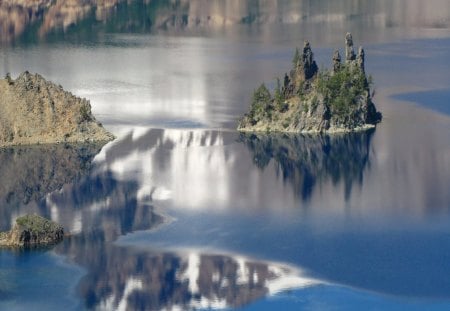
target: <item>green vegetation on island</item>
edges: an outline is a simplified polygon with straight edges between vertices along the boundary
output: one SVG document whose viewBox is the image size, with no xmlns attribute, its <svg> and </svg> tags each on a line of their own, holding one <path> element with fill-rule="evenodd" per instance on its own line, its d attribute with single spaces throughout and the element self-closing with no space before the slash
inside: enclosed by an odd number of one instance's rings
<svg viewBox="0 0 450 311">
<path fill-rule="evenodd" d="M 61 226 L 54 222 L 37 215 L 25 215 L 16 219 L 16 225 L 8 232 L 4 232 L 0 233 L 0 247 L 23 247 L 27 248 L 31 247 L 46 246 L 52 245 L 62 241 L 65 232 Z"/>
<path fill-rule="evenodd" d="M 366 76 L 364 65 L 365 59 L 364 49 L 360 47 L 356 56 L 353 47 L 352 34 L 346 33 L 346 60 L 342 64 L 339 50 L 335 51 L 333 57 L 333 68 L 329 70 L 319 70 L 313 56 L 309 42 L 305 41 L 302 53 L 296 48 L 293 60 L 294 68 L 290 73 L 285 75 L 282 84 L 278 78 L 272 95 L 264 84 L 255 90 L 249 111 L 239 122 L 238 131 L 260 132 L 347 132 L 371 128 L 381 121 L 381 113 L 377 111 L 372 101 L 370 88 L 372 83 L 372 78 Z"/>
</svg>

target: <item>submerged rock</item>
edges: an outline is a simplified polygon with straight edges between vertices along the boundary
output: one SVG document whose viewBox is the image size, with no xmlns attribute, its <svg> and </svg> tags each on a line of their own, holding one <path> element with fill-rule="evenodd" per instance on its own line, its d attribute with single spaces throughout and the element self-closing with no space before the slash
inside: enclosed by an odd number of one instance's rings
<svg viewBox="0 0 450 311">
<path fill-rule="evenodd" d="M 37 215 L 26 215 L 21 217 L 17 218 L 16 223 L 13 228 L 13 229 L 8 232 L 0 233 L 0 246 L 7 247 L 27 247 L 46 246 L 55 244 L 61 241 L 64 236 L 64 231 L 62 227 L 56 223 L 46 219 Z"/>
<path fill-rule="evenodd" d="M 114 139 L 113 135 L 105 130 L 92 114 L 89 101 L 75 96 L 61 87 L 44 79 L 41 75 L 24 72 L 15 80 L 8 75 L 4 79 L 0 79 L 0 147 L 6 146 L 55 143 L 68 142 L 66 143 L 105 142 Z"/>
<path fill-rule="evenodd" d="M 294 67 L 289 76 L 285 75 L 284 82 L 281 87 L 278 79 L 273 96 L 263 84 L 255 91 L 249 112 L 239 121 L 238 131 L 259 132 L 294 132 L 298 133 L 319 132 L 347 132 L 372 128 L 381 121 L 382 115 L 376 109 L 372 101 L 370 88 L 371 82 L 371 77 L 367 77 L 365 71 L 365 54 L 364 49 L 360 47 L 356 56 L 353 47 L 353 40 L 351 34 L 347 33 L 345 40 L 345 62 L 341 64 L 341 57 L 339 51 L 335 51 L 332 58 L 333 66 L 332 70 L 324 70 L 318 71 L 309 42 L 305 42 L 302 56 L 296 49 L 293 63 Z"/>
</svg>

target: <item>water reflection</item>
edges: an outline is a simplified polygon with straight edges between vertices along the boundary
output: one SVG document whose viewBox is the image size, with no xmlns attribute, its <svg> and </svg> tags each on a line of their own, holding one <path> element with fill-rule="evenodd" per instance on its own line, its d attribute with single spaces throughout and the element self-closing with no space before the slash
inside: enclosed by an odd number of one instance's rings
<svg viewBox="0 0 450 311">
<path fill-rule="evenodd" d="M 240 134 L 240 141 L 246 145 L 252 153 L 254 164 L 264 170 L 273 158 L 276 163 L 284 180 L 290 182 L 294 188 L 304 200 L 309 199 L 315 186 L 320 185 L 330 179 L 335 186 L 343 182 L 346 200 L 350 199 L 353 183 L 357 182 L 361 187 L 363 180 L 363 172 L 370 167 L 371 139 L 374 129 L 360 133 L 353 133 L 342 135 L 330 135 L 319 136 L 279 134 Z"/>
<path fill-rule="evenodd" d="M 25 42 L 34 41 L 40 38 L 49 39 L 62 38 L 75 33 L 74 39 L 90 40 L 105 32 L 159 33 L 180 33 L 229 32 L 237 25 L 244 25 L 247 31 L 254 31 L 254 26 L 260 31 L 271 32 L 274 27 L 286 25 L 299 25 L 304 31 L 331 35 L 321 30 L 302 26 L 311 25 L 315 28 L 321 28 L 326 23 L 340 29 L 356 29 L 364 28 L 393 29 L 409 27 L 431 29 L 448 29 L 450 25 L 448 4 L 446 0 L 434 0 L 425 4 L 421 0 L 383 1 L 385 0 L 355 2 L 350 0 L 330 1 L 263 0 L 229 1 L 190 0 L 176 1 L 159 1 L 137 0 L 132 1 L 110 0 L 105 1 L 89 0 L 79 0 L 35 1 L 7 0 L 0 4 L 1 41 L 10 42 L 19 39 Z"/>
<path fill-rule="evenodd" d="M 303 276 L 301 271 L 285 265 L 254 260 L 235 255 L 206 254 L 193 250 L 185 252 L 166 252 L 125 248 L 108 245 L 97 249 L 96 256 L 81 257 L 80 263 L 88 269 L 88 274 L 81 280 L 78 289 L 87 309 L 120 310 L 174 310 L 213 309 L 237 308 L 250 303 L 267 295 L 272 295 L 284 290 L 315 285 L 320 283 L 313 279 Z"/>
<path fill-rule="evenodd" d="M 14 147 L 0 149 L 0 170 L 2 177 L 2 181 L 0 185 L 0 200 L 1 204 L 0 211 L 0 228 L 4 230 L 10 227 L 13 216 L 17 216 L 31 210 L 37 211 L 37 202 L 49 193 L 60 189 L 64 185 L 79 179 L 89 173 L 92 167 L 92 161 L 94 157 L 101 149 L 101 145 L 61 145 L 54 145 Z"/>
<path fill-rule="evenodd" d="M 5 161 L 13 161 L 15 154 L 18 169 L 28 161 L 27 154 L 40 161 L 42 174 L 29 173 L 38 176 L 58 176 L 59 167 L 74 167 L 82 176 L 67 179 L 70 183 L 44 191 L 26 204 L 22 204 L 24 190 L 14 192 L 22 195 L 11 196 L 10 202 L 19 202 L 15 209 L 1 208 L 6 227 L 15 216 L 31 209 L 61 223 L 72 235 L 55 247 L 54 252 L 87 271 L 77 286 L 76 294 L 87 309 L 171 309 L 239 307 L 279 291 L 318 284 L 324 279 L 354 287 L 403 296 L 414 295 L 418 297 L 448 297 L 448 281 L 442 281 L 442 272 L 449 267 L 440 254 L 449 252 L 441 247 L 448 241 L 448 228 L 436 226 L 424 220 L 410 223 L 411 210 L 400 217 L 376 213 L 377 203 L 383 193 L 375 185 L 396 183 L 397 202 L 387 205 L 388 213 L 408 203 L 425 181 L 415 186 L 396 182 L 405 177 L 392 168 L 397 159 L 381 161 L 374 151 L 379 130 L 340 136 L 241 135 L 235 132 L 198 130 L 165 130 L 140 128 L 109 144 L 91 161 L 93 156 L 77 150 L 70 158 L 79 160 L 64 162 L 70 151 L 37 154 L 5 151 Z M 428 163 L 414 157 L 401 157 L 406 164 L 426 170 Z M 435 193 L 448 206 L 446 183 Z M 442 286 L 438 289 L 424 288 L 421 280 Z M 309 269 L 307 274 L 291 266 L 277 263 L 286 262 Z M 62 162 L 45 168 L 53 155 Z M 28 188 L 41 189 L 39 184 L 29 178 Z M 172 222 L 163 214 L 162 209 L 177 219 Z M 264 261 L 235 254 L 250 254 L 255 258 L 269 258 Z M 423 273 L 415 274 L 419 263 Z M 1 291 L 15 291 L 7 286 Z M 216 254 L 211 249 L 224 250 Z M 417 155 L 408 149 L 405 153 Z M 406 262 L 404 258 L 417 258 Z"/>
<path fill-rule="evenodd" d="M 150 197 L 155 200 L 168 200 L 175 206 L 185 209 L 201 210 L 216 209 L 289 209 L 310 204 L 312 196 L 324 191 L 332 191 L 327 188 L 343 189 L 343 202 L 349 199 L 355 185 L 362 187 L 364 173 L 368 173 L 372 152 L 371 142 L 374 131 L 332 136 L 248 135 L 229 132 L 198 130 L 163 130 L 153 129 L 128 135 L 103 151 L 97 159 L 99 167 L 109 170 L 121 180 L 137 180 L 139 184 L 139 197 Z M 336 204 L 340 201 L 340 196 L 335 198 Z"/>
<path fill-rule="evenodd" d="M 251 259 L 239 255 L 210 253 L 194 249 L 174 251 L 155 250 L 130 246 L 117 245 L 115 241 L 120 237 L 136 231 L 156 229 L 169 219 L 155 209 L 151 201 L 157 192 L 155 186 L 151 189 L 143 187 L 142 181 L 125 172 L 137 168 L 128 162 L 121 167 L 116 161 L 127 157 L 140 150 L 150 150 L 160 160 L 155 165 L 171 169 L 163 161 L 169 150 L 188 151 L 199 147 L 216 146 L 219 151 L 227 144 L 235 143 L 236 134 L 224 135 L 220 132 L 196 131 L 191 132 L 151 130 L 143 133 L 131 135 L 109 146 L 91 163 L 93 155 L 86 155 L 87 151 L 61 146 L 54 146 L 32 152 L 27 148 L 27 152 L 9 151 L 19 159 L 16 166 L 29 159 L 24 154 L 31 156 L 41 163 L 53 163 L 47 168 L 44 164 L 36 169 L 42 171 L 44 176 L 57 174 L 59 167 L 71 167 L 80 169 L 80 176 L 63 180 L 71 183 L 55 186 L 54 192 L 35 194 L 36 210 L 62 224 L 71 235 L 53 249 L 56 253 L 65 257 L 72 263 L 84 268 L 87 272 L 77 286 L 77 295 L 83 302 L 86 309 L 154 310 L 240 307 L 268 295 L 272 295 L 284 290 L 315 285 L 318 281 L 308 277 L 301 271 L 288 265 Z M 5 219 L 13 218 L 14 211 L 3 207 Z M 40 185 L 31 179 L 27 186 L 39 190 Z M 67 158 L 86 159 L 82 165 L 69 160 L 63 161 Z M 30 207 L 26 205 L 17 207 L 15 213 L 22 213 Z M 123 171 L 118 175 L 118 167 Z M 37 166 L 32 161 L 29 165 Z M 62 161 L 57 162 L 53 157 Z"/>
</svg>

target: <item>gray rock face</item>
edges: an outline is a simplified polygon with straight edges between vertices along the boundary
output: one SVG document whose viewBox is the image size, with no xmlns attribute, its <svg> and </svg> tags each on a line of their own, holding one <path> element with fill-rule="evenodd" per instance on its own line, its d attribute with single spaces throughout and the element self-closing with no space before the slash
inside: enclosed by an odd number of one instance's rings
<svg viewBox="0 0 450 311">
<path fill-rule="evenodd" d="M 21 217 L 17 218 L 16 223 L 13 228 L 13 229 L 8 232 L 0 233 L 0 246 L 7 247 L 29 247 L 46 246 L 58 243 L 64 238 L 64 231 L 62 227 L 56 223 L 36 215 L 26 215 Z"/>
<path fill-rule="evenodd" d="M 335 50 L 333 56 L 333 71 L 336 72 L 341 68 L 341 57 L 339 51 L 340 50 Z"/>
<path fill-rule="evenodd" d="M 364 50 L 362 46 L 360 46 L 358 50 L 357 61 L 357 63 L 359 67 L 362 72 L 365 72 L 365 54 Z"/>
<path fill-rule="evenodd" d="M 303 49 L 300 55 L 297 48 L 296 53 L 295 57 L 296 61 L 294 64 L 294 69 L 290 73 L 290 80 L 297 84 L 310 79 L 316 75 L 318 71 L 318 66 L 314 60 L 314 56 L 309 42 L 305 40 Z M 286 84 L 284 85 L 285 89 L 288 89 Z M 292 89 L 290 91 L 291 93 L 296 90 Z"/>
<path fill-rule="evenodd" d="M 0 147 L 5 146 L 39 144 L 69 142 L 67 143 L 82 142 L 109 141 L 115 137 L 105 130 L 92 114 L 89 100 L 79 98 L 48 81 L 38 74 L 32 74 L 24 71 L 15 81 L 8 74 L 5 79 L 0 79 Z"/>
<path fill-rule="evenodd" d="M 347 32 L 346 39 L 346 62 L 341 64 L 341 55 L 337 49 L 333 55 L 333 69 L 322 71 L 318 74 L 317 68 L 309 42 L 305 42 L 303 54 L 298 56 L 298 60 L 290 79 L 285 77 L 282 89 L 275 89 L 273 97 L 264 85 L 255 91 L 249 113 L 242 118 L 237 129 L 241 131 L 260 132 L 348 132 L 372 128 L 381 121 L 382 115 L 376 109 L 371 99 L 370 84 L 365 73 L 365 53 L 362 47 L 359 49 L 357 57 L 353 50 L 353 40 L 351 34 Z"/>
<path fill-rule="evenodd" d="M 300 70 L 302 70 L 304 75 L 305 80 L 306 79 L 310 79 L 317 73 L 318 69 L 318 67 L 316 63 L 313 58 L 313 53 L 309 42 L 305 40 L 303 49 L 302 60 Z"/>
<path fill-rule="evenodd" d="M 347 33 L 345 38 L 346 52 L 346 61 L 349 62 L 354 61 L 356 57 L 355 54 L 353 46 L 353 41 L 351 33 Z"/>
</svg>

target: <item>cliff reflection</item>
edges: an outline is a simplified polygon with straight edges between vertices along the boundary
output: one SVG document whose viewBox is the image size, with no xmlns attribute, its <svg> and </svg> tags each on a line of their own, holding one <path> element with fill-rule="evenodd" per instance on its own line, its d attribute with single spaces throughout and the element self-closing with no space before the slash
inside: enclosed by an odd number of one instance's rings
<svg viewBox="0 0 450 311">
<path fill-rule="evenodd" d="M 0 227 L 5 229 L 9 227 L 12 221 L 12 216 L 32 210 L 36 212 L 37 203 L 49 193 L 61 189 L 64 184 L 70 183 L 80 179 L 89 173 L 92 167 L 92 161 L 94 157 L 101 149 L 102 145 L 64 145 L 29 146 L 8 148 L 0 149 L 0 171 L 2 175 L 2 181 L 0 185 Z"/>
<path fill-rule="evenodd" d="M 316 25 L 322 27 L 324 23 L 333 26 L 347 29 L 374 28 L 391 28 L 406 27 L 436 29 L 450 28 L 448 17 L 449 11 L 447 0 L 434 0 L 425 4 L 420 0 L 404 0 L 393 2 L 380 0 L 355 2 L 350 0 L 339 1 L 273 0 L 219 1 L 199 0 L 163 1 L 135 0 L 131 1 L 113 0 L 61 0 L 53 1 L 39 0 L 35 1 L 7 0 L 0 3 L 0 42 L 10 42 L 20 37 L 25 41 L 34 41 L 40 38 L 56 38 L 70 32 L 77 34 L 77 38 L 89 39 L 98 34 L 106 32 L 127 32 L 150 33 L 159 32 L 170 33 L 224 31 L 228 32 L 235 25 L 256 25 L 260 28 L 279 25 Z"/>
<path fill-rule="evenodd" d="M 333 136 L 243 135 L 233 132 L 194 130 L 189 131 L 152 129 L 138 134 L 132 133 L 114 144 L 99 155 L 98 160 L 99 168 L 110 171 L 115 178 L 124 181 L 134 180 L 139 184 L 138 197 L 159 200 L 170 200 L 170 204 L 178 208 L 199 210 L 242 209 L 247 210 L 284 208 L 289 210 L 300 205 L 309 205 L 312 195 L 322 193 L 336 193 L 332 188 L 343 189 L 342 202 L 340 195 L 335 197 L 334 203 L 336 207 L 350 199 L 355 185 L 362 186 L 364 173 L 370 168 L 370 160 L 372 153 L 371 142 L 374 131 Z"/>
<path fill-rule="evenodd" d="M 302 199 L 307 200 L 311 195 L 315 186 L 319 185 L 329 180 L 335 185 L 343 182 L 346 201 L 350 198 L 353 185 L 355 182 L 362 185 L 364 171 L 370 167 L 371 139 L 375 130 L 371 130 L 359 133 L 351 133 L 342 135 L 318 136 L 279 134 L 240 134 L 240 141 L 246 145 L 253 155 L 253 161 L 259 168 L 265 169 L 273 159 L 283 179 L 291 183 Z"/>
<path fill-rule="evenodd" d="M 204 254 L 194 250 L 183 252 L 160 252 L 104 245 L 104 247 L 96 248 L 96 256 L 80 257 L 82 265 L 88 269 L 88 274 L 81 280 L 78 289 L 87 309 L 110 310 L 179 310 L 236 308 L 250 303 L 267 295 L 272 295 L 284 290 L 316 285 L 319 281 L 303 276 L 299 270 L 282 264 L 258 261 L 235 255 Z"/>
</svg>

